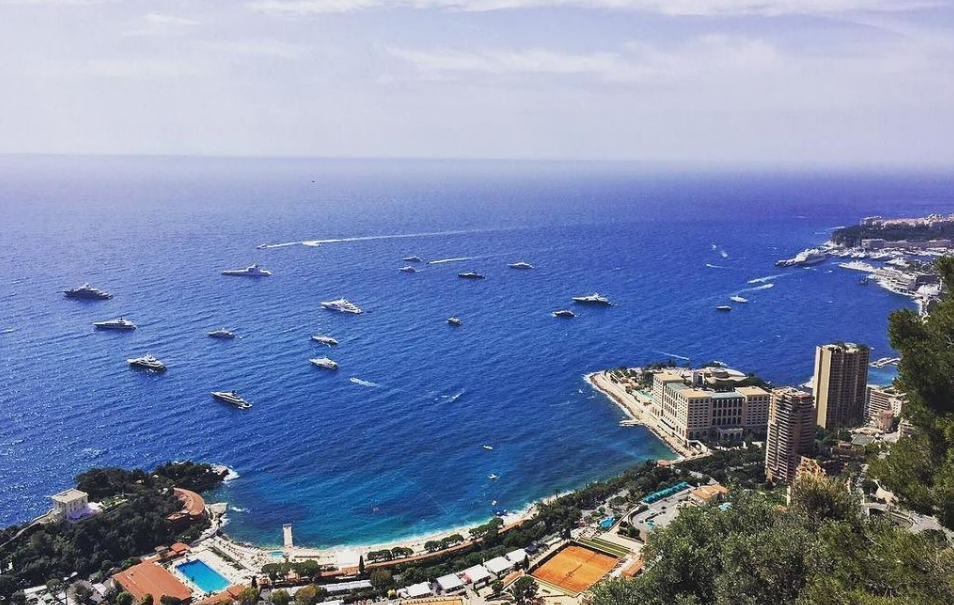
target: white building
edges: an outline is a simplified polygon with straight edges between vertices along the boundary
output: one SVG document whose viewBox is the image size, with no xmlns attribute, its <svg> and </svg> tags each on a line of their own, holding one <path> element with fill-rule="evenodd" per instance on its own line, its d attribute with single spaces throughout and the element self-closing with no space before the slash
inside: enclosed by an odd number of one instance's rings
<svg viewBox="0 0 954 605">
<path fill-rule="evenodd" d="M 53 515 L 59 520 L 75 520 L 89 513 L 89 509 L 88 494 L 77 489 L 71 488 L 50 497 L 53 503 Z"/>
</svg>

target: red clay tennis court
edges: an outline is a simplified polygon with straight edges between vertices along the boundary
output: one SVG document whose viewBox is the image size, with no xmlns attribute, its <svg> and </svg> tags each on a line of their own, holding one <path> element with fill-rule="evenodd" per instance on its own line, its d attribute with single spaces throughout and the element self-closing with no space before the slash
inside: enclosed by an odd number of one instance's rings
<svg viewBox="0 0 954 605">
<path fill-rule="evenodd" d="M 572 595 L 576 595 L 590 588 L 612 570 L 618 562 L 616 558 L 581 546 L 571 545 L 560 551 L 531 573 L 533 576 Z"/>
</svg>

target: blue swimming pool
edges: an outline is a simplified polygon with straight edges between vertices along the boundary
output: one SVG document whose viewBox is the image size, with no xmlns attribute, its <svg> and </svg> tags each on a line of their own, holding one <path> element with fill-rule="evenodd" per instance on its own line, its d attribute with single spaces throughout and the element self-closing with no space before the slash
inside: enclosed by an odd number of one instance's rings
<svg viewBox="0 0 954 605">
<path fill-rule="evenodd" d="M 193 560 L 176 566 L 177 569 L 204 592 L 213 593 L 221 591 L 229 586 L 229 581 L 201 560 Z"/>
<path fill-rule="evenodd" d="M 615 517 L 608 517 L 604 519 L 599 523 L 600 528 L 604 529 L 608 529 L 612 528 L 615 523 Z"/>
</svg>

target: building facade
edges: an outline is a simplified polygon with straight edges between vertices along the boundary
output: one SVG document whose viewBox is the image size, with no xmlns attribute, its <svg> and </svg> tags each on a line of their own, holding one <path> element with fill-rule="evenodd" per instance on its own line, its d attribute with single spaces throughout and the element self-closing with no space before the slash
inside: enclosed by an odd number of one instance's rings
<svg viewBox="0 0 954 605">
<path fill-rule="evenodd" d="M 817 346 L 813 382 L 813 393 L 818 411 L 817 416 L 817 425 L 825 429 L 841 426 L 859 425 L 863 422 L 864 416 L 870 350 L 867 346 L 850 343 L 838 343 Z"/>
<path fill-rule="evenodd" d="M 686 441 L 696 440 L 725 442 L 742 440 L 747 435 L 764 436 L 767 423 L 770 394 L 762 388 L 749 386 L 736 387 L 728 390 L 718 390 L 707 387 L 698 375 L 688 378 L 674 372 L 661 372 L 654 375 L 652 414 L 674 435 Z"/>
<path fill-rule="evenodd" d="M 69 520 L 78 518 L 88 511 L 88 496 L 85 492 L 72 488 L 63 491 L 51 497 L 53 504 L 53 509 L 52 513 L 54 517 L 60 520 Z"/>
<path fill-rule="evenodd" d="M 816 418 L 816 409 L 811 395 L 794 388 L 774 388 L 771 394 L 767 429 L 765 466 L 767 479 L 781 483 L 790 483 L 795 477 L 803 456 L 811 455 L 814 442 Z"/>
<path fill-rule="evenodd" d="M 872 385 L 867 388 L 867 412 L 869 420 L 877 426 L 882 424 L 885 416 L 889 416 L 893 418 L 901 416 L 906 398 L 904 394 L 889 386 L 876 386 Z"/>
</svg>

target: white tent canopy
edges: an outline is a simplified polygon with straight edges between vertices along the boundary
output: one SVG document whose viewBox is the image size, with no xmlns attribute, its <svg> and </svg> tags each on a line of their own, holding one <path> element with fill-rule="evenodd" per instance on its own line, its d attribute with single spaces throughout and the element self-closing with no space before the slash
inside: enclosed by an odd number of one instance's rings
<svg viewBox="0 0 954 605">
<path fill-rule="evenodd" d="M 518 549 L 505 555 L 506 559 L 515 565 L 523 562 L 527 556 L 526 551 L 522 549 Z"/>
<path fill-rule="evenodd" d="M 500 556 L 490 560 L 485 563 L 484 566 L 489 572 L 495 575 L 498 575 L 509 570 L 513 567 L 513 563 L 504 557 Z"/>
<path fill-rule="evenodd" d="M 432 593 L 430 586 L 427 582 L 423 582 L 409 586 L 402 590 L 403 596 L 409 598 L 417 598 L 429 595 Z"/>
<path fill-rule="evenodd" d="M 491 574 L 481 565 L 477 565 L 465 570 L 462 574 L 468 583 L 477 583 L 490 578 Z"/>
<path fill-rule="evenodd" d="M 437 579 L 437 582 L 443 591 L 451 591 L 463 587 L 463 581 L 455 574 L 448 574 Z"/>
</svg>

